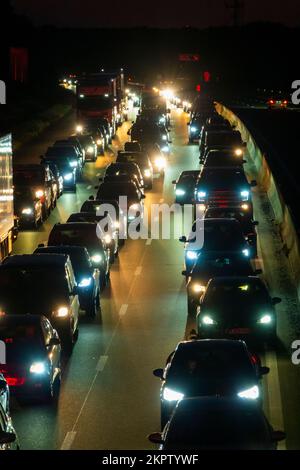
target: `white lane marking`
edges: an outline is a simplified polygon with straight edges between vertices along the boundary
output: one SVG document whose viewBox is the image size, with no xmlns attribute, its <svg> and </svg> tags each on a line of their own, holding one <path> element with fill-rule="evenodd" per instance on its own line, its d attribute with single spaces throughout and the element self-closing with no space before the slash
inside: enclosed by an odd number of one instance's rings
<svg viewBox="0 0 300 470">
<path fill-rule="evenodd" d="M 88 185 L 87 188 L 87 190 L 90 190 L 92 187 L 92 185 Z"/>
<path fill-rule="evenodd" d="M 146 241 L 146 245 L 151 245 L 152 241 L 151 237 L 150 239 L 149 237 Z"/>
<path fill-rule="evenodd" d="M 96 369 L 98 372 L 102 372 L 103 371 L 105 366 L 108 359 L 108 356 L 106 355 L 101 355 L 97 364 Z"/>
<path fill-rule="evenodd" d="M 82 204 L 82 202 L 80 201 L 76 201 L 76 205 L 78 206 Z"/>
<path fill-rule="evenodd" d="M 60 449 L 61 450 L 69 450 L 71 447 L 76 435 L 76 431 L 69 431 L 71 432 L 67 432 L 67 433 Z"/>
<path fill-rule="evenodd" d="M 159 201 L 159 203 L 163 203 L 164 201 L 164 199 L 162 197 Z"/>
<path fill-rule="evenodd" d="M 141 274 L 142 270 L 142 266 L 138 266 L 135 271 L 134 275 L 137 276 Z"/>
<path fill-rule="evenodd" d="M 266 366 L 270 368 L 270 372 L 266 377 L 268 388 L 269 414 L 270 412 L 270 422 L 272 426 L 275 430 L 284 430 L 284 424 L 282 408 L 282 399 L 281 395 L 279 377 L 277 360 L 277 356 L 275 351 L 265 351 L 265 360 Z M 286 445 L 285 441 L 278 442 L 278 450 L 286 450 Z"/>
<path fill-rule="evenodd" d="M 102 174 L 99 172 L 95 175 L 98 177 Z"/>
<path fill-rule="evenodd" d="M 122 304 L 122 306 L 120 308 L 119 312 L 119 316 L 122 316 L 126 314 L 128 308 L 128 304 Z"/>
</svg>

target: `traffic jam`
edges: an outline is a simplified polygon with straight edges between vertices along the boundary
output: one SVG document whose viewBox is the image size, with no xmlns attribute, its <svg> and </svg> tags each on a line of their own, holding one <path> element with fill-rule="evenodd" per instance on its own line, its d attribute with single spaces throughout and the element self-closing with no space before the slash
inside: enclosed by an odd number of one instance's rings
<svg viewBox="0 0 300 470">
<path fill-rule="evenodd" d="M 247 146 L 238 130 L 217 112 L 214 97 L 200 94 L 190 100 L 159 84 L 148 86 L 126 82 L 122 70 L 78 75 L 75 79 L 63 78 L 60 86 L 72 88 L 76 96 L 76 118 L 72 124 L 73 132 L 52 142 L 34 163 L 14 162 L 12 149 L 13 137 L 5 134 L 0 141 L 1 189 L 0 341 L 6 359 L 0 363 L 0 450 L 13 450 L 25 448 L 17 426 L 32 410 L 55 409 L 68 392 L 67 379 L 74 366 L 76 348 L 88 347 L 89 335 L 81 336 L 81 328 L 98 328 L 116 292 L 115 276 L 120 276 L 126 262 L 131 267 L 132 257 L 125 251 L 139 240 L 129 240 L 130 227 L 134 227 L 138 235 L 146 221 L 146 207 L 157 193 L 161 203 L 166 186 L 172 195 L 171 204 L 192 209 L 193 218 L 187 232 L 174 241 L 176 248 L 168 255 L 176 260 L 176 269 L 184 289 L 184 311 L 179 312 L 189 327 L 179 332 L 168 357 L 160 354 L 159 343 L 164 341 L 163 337 L 152 337 L 153 348 L 157 348 L 156 362 L 145 359 L 145 373 L 151 376 L 157 395 L 148 394 L 146 402 L 154 402 L 160 418 L 156 429 L 142 427 L 144 448 L 164 450 L 238 449 L 275 450 L 286 437 L 285 432 L 268 419 L 264 410 L 264 378 L 272 371 L 262 362 L 261 353 L 273 347 L 277 337 L 277 306 L 282 298 L 271 294 L 258 261 L 258 240 L 254 193 L 258 184 L 244 169 L 247 162 Z M 102 353 L 95 380 L 109 363 L 109 343 L 115 339 L 126 342 L 126 332 L 122 333 L 122 318 L 130 315 L 130 302 L 125 302 L 106 350 Z M 181 163 L 181 171 L 176 173 L 174 154 L 182 152 L 181 148 L 191 150 L 196 157 Z M 98 180 L 82 201 L 82 189 L 90 172 Z M 154 313 L 159 281 L 153 278 L 153 293 L 147 294 Z M 169 302 L 177 296 L 170 280 L 164 301 Z M 177 144 L 179 125 L 184 120 L 183 147 Z M 156 270 L 169 261 L 162 247 Z M 20 240 L 28 247 L 28 240 L 37 240 L 34 250 L 20 249 Z M 147 263 L 134 271 L 129 277 L 143 276 Z M 129 392 L 121 384 L 117 401 Z M 147 237 L 146 244 L 150 253 L 156 242 Z M 141 347 L 132 356 L 148 355 Z M 80 374 L 74 380 L 73 387 L 81 386 Z M 126 420 L 134 410 L 125 409 Z M 76 438 L 76 420 L 71 436 Z M 117 428 L 119 418 L 111 414 Z M 132 294 L 130 286 L 121 287 Z M 28 435 L 33 421 L 28 421 Z M 132 329 L 144 326 L 138 322 Z M 69 443 L 70 429 L 65 436 Z"/>
</svg>

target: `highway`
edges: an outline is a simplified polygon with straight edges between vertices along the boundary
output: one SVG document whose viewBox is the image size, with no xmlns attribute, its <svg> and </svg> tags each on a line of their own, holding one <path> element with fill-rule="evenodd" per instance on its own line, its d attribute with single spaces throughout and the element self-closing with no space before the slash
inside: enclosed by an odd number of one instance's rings
<svg viewBox="0 0 300 470">
<path fill-rule="evenodd" d="M 159 380 L 151 374 L 154 368 L 163 366 L 167 357 L 179 341 L 185 337 L 193 326 L 192 322 L 187 323 L 186 297 L 184 279 L 181 273 L 183 266 L 183 246 L 176 240 L 127 240 L 111 270 L 111 283 L 101 297 L 102 314 L 92 321 L 81 318 L 79 338 L 70 360 L 64 364 L 61 392 L 57 407 L 42 405 L 25 405 L 12 401 L 12 415 L 22 449 L 148 449 L 154 447 L 147 440 L 147 434 L 159 429 Z M 270 367 L 271 371 L 265 382 L 265 410 L 273 427 L 286 430 L 287 440 L 280 444 L 279 448 L 297 449 L 300 445 L 300 433 L 299 429 L 300 411 L 299 389 L 300 383 L 299 367 L 292 364 L 290 358 L 290 345 L 297 337 L 298 332 L 293 319 L 299 309 L 296 291 L 288 274 L 289 270 L 286 259 L 280 248 L 281 244 L 277 228 L 273 225 L 271 210 L 265 195 L 257 187 L 253 192 L 255 218 L 258 222 L 259 250 L 258 265 L 263 268 L 272 295 L 279 296 L 284 300 L 278 307 L 279 342 L 275 350 L 262 353 L 263 362 Z M 14 245 L 14 253 L 31 253 L 39 243 L 47 241 L 48 234 L 53 224 L 67 219 L 68 215 L 79 210 L 83 201 L 96 192 L 94 188 L 105 166 L 114 159 L 114 154 L 128 138 L 127 131 L 130 126 L 128 121 L 119 130 L 110 152 L 93 163 L 86 163 L 84 173 L 84 182 L 77 185 L 77 194 L 64 194 L 59 200 L 56 208 L 38 231 L 22 231 Z M 146 206 L 162 202 L 170 204 L 174 203 L 174 190 L 171 182 L 184 170 L 198 168 L 198 145 L 188 145 L 187 126 L 189 116 L 180 110 L 172 109 L 172 142 L 168 168 L 163 182 L 156 179 L 152 191 L 146 191 Z M 74 127 L 74 116 L 70 115 L 57 126 L 46 132 L 42 139 L 24 149 L 16 155 L 16 159 L 34 162 L 50 143 L 64 135 L 70 135 Z M 246 171 L 251 175 L 251 168 L 246 164 Z"/>
</svg>

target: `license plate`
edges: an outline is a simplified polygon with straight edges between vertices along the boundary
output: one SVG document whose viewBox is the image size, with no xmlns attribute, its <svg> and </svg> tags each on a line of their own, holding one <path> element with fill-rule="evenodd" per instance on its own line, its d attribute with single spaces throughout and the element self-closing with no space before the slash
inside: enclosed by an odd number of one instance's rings
<svg viewBox="0 0 300 470">
<path fill-rule="evenodd" d="M 233 329 L 229 329 L 228 332 L 230 334 L 234 334 L 232 335 L 236 334 L 240 335 L 245 334 L 249 334 L 251 332 L 250 328 L 231 328 Z"/>
</svg>

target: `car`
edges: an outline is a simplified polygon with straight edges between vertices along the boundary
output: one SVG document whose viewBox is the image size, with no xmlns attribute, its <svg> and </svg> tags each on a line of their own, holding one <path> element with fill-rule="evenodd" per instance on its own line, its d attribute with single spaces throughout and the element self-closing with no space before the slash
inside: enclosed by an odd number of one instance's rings
<svg viewBox="0 0 300 470">
<path fill-rule="evenodd" d="M 55 255 L 25 254 L 23 255 L 13 255 L 5 258 L 0 266 L 0 288 L 1 306 L 4 314 L 20 314 L 44 315 L 49 319 L 53 327 L 57 330 L 62 343 L 62 348 L 66 354 L 71 354 L 78 335 L 79 302 L 78 295 L 78 289 L 69 255 Z"/>
<path fill-rule="evenodd" d="M 90 161 L 95 162 L 97 159 L 97 155 L 98 151 L 97 149 L 97 145 L 92 135 L 90 134 L 79 134 L 78 133 L 77 138 L 81 145 L 84 149 L 85 153 L 85 162 Z"/>
<path fill-rule="evenodd" d="M 196 115 L 192 117 L 188 123 L 188 129 L 189 143 L 193 143 L 200 138 L 202 125 L 203 125 L 203 117 L 199 115 Z"/>
<path fill-rule="evenodd" d="M 119 151 L 117 156 L 116 163 L 128 162 L 132 162 L 138 165 L 143 176 L 144 184 L 145 188 L 152 189 L 153 183 L 153 168 L 151 162 L 147 153 L 145 152 L 127 152 Z"/>
<path fill-rule="evenodd" d="M 119 205 L 118 200 L 108 199 L 95 199 L 94 196 L 90 196 L 90 198 L 84 202 L 81 208 L 81 212 L 85 212 L 92 213 L 97 215 L 106 211 L 107 211 L 113 221 L 114 227 L 117 230 L 118 234 L 119 245 L 124 245 L 127 231 L 127 211 L 126 207 L 124 212 Z"/>
<path fill-rule="evenodd" d="M 243 158 L 243 154 L 241 149 L 237 149 L 233 152 L 232 150 L 209 150 L 203 163 L 204 168 L 228 168 L 228 167 L 232 168 L 243 169 L 243 165 L 248 162 Z"/>
<path fill-rule="evenodd" d="M 253 402 L 234 397 L 193 397 L 179 401 L 170 419 L 166 425 L 162 433 L 152 433 L 147 437 L 151 442 L 160 445 L 159 449 L 164 451 L 175 450 L 188 450 L 192 452 L 200 450 L 276 450 L 278 442 L 283 440 L 287 437 L 283 431 L 275 431 L 268 421 L 262 409 Z"/>
<path fill-rule="evenodd" d="M 58 198 L 62 195 L 64 188 L 64 180 L 63 176 L 60 171 L 57 164 L 51 161 L 49 161 L 45 163 L 46 167 L 48 165 L 52 173 L 55 183 L 57 187 L 57 198 Z"/>
<path fill-rule="evenodd" d="M 134 182 L 130 181 L 121 182 L 107 181 L 100 185 L 97 192 L 96 199 L 113 199 L 119 201 L 119 204 L 123 212 L 126 212 L 127 216 L 127 220 L 131 222 L 137 218 L 143 219 L 144 211 L 144 206 L 143 199 L 146 197 L 141 191 L 135 184 Z"/>
<path fill-rule="evenodd" d="M 34 254 L 64 254 L 69 256 L 70 258 L 78 289 L 78 293 L 80 308 L 85 311 L 86 315 L 90 317 L 94 317 L 100 307 L 99 271 L 93 267 L 87 250 L 85 247 L 79 246 L 70 246 L 66 245 L 58 246 L 45 246 L 41 243 L 34 252 Z"/>
<path fill-rule="evenodd" d="M 85 133 L 92 135 L 93 138 L 97 146 L 97 154 L 103 155 L 106 143 L 106 135 L 102 129 L 101 131 L 100 125 L 96 122 L 87 122 L 85 126 Z"/>
<path fill-rule="evenodd" d="M 268 109 L 285 109 L 288 107 L 289 101 L 287 98 L 277 97 L 273 97 L 268 99 L 267 104 Z"/>
<path fill-rule="evenodd" d="M 0 402 L 0 451 L 15 450 L 19 450 L 19 443 L 17 435 L 13 425 L 12 420 L 9 414 L 5 411 Z"/>
<path fill-rule="evenodd" d="M 55 162 L 58 166 L 58 160 L 64 161 L 68 163 L 70 169 L 75 169 L 77 179 L 80 179 L 82 176 L 83 165 L 82 164 L 82 158 L 76 149 L 70 142 L 66 141 L 65 145 L 57 146 L 59 145 L 48 147 L 47 151 L 46 151 L 44 160 L 51 160 L 51 161 L 55 160 Z M 64 177 L 64 182 L 66 181 Z"/>
<path fill-rule="evenodd" d="M 18 217 L 18 221 L 20 227 L 26 227 L 28 226 L 37 229 L 39 225 L 43 223 L 43 205 L 41 199 L 37 197 L 33 192 L 31 188 L 27 186 L 14 186 L 14 214 Z"/>
<path fill-rule="evenodd" d="M 16 164 L 13 168 L 13 180 L 14 186 L 19 187 L 21 186 L 30 188 L 35 198 L 39 198 L 42 204 L 43 212 L 43 217 L 45 220 L 56 205 L 58 189 L 54 178 L 49 166 L 46 165 L 42 166 L 38 164 Z"/>
<path fill-rule="evenodd" d="M 77 136 L 78 135 L 72 135 L 68 137 L 67 142 L 74 146 L 81 158 L 81 166 L 83 167 L 85 163 L 86 159 L 85 150 L 84 146 L 83 146 Z"/>
<path fill-rule="evenodd" d="M 61 177 L 63 178 L 63 191 L 71 191 L 76 192 L 77 172 L 77 164 L 74 163 L 75 159 L 65 157 L 65 151 L 61 152 L 56 150 L 47 152 L 47 156 L 41 156 L 41 165 L 43 166 L 48 164 L 51 165 L 55 165 L 57 168 Z"/>
<path fill-rule="evenodd" d="M 259 366 L 258 358 L 250 352 L 244 341 L 225 339 L 209 339 L 203 340 L 181 341 L 176 347 L 174 351 L 169 355 L 164 369 L 155 369 L 152 373 L 162 381 L 160 392 L 161 408 L 161 424 L 162 430 L 169 419 L 178 401 L 184 398 L 204 396 L 225 396 L 240 397 L 246 399 L 255 400 L 261 405 L 262 397 L 261 376 L 269 372 L 268 368 Z"/>
<path fill-rule="evenodd" d="M 203 168 L 199 175 L 198 179 L 195 186 L 195 192 L 194 194 L 195 202 L 208 207 L 225 207 L 237 205 L 245 203 L 252 205 L 251 188 L 257 186 L 256 180 L 252 180 L 249 184 L 243 170 L 238 169 L 226 168 L 216 169 L 218 168 Z"/>
<path fill-rule="evenodd" d="M 67 148 L 66 153 L 67 156 L 69 151 L 73 154 L 73 151 L 75 151 L 74 162 L 77 161 L 76 169 L 77 171 L 78 178 L 81 178 L 82 176 L 83 167 L 85 162 L 85 153 L 76 137 L 71 137 L 72 140 L 67 139 L 61 140 L 56 141 L 53 145 L 53 147 L 62 148 Z"/>
<path fill-rule="evenodd" d="M 157 144 L 154 144 L 150 145 L 144 146 L 144 149 L 147 153 L 151 162 L 153 170 L 153 174 L 159 176 L 159 177 L 163 177 L 167 166 L 167 162 L 168 162 L 167 158 L 162 151 L 159 145 Z"/>
<path fill-rule="evenodd" d="M 267 340 L 274 341 L 276 337 L 277 320 L 274 306 L 282 300 L 278 297 L 271 298 L 265 285 L 262 280 L 254 276 L 237 276 L 235 277 L 224 277 L 212 278 L 208 283 L 205 291 L 201 297 L 196 321 L 197 325 L 197 333 L 199 337 L 233 337 L 262 340 Z"/>
<path fill-rule="evenodd" d="M 187 298 L 188 314 L 192 316 L 196 315 L 200 300 L 200 298 L 205 291 L 208 282 L 211 278 L 231 276 L 251 276 L 261 274 L 261 269 L 253 269 L 251 262 L 248 258 L 237 255 L 219 252 L 217 255 L 212 252 L 208 253 L 203 253 L 196 261 L 191 271 L 183 270 L 182 273 L 186 278 Z"/>
<path fill-rule="evenodd" d="M 140 145 L 139 142 L 135 141 L 128 141 L 130 142 L 125 142 L 124 147 L 124 151 L 127 152 L 141 152 L 141 150 L 142 150 Z"/>
<path fill-rule="evenodd" d="M 179 204 L 192 204 L 194 201 L 194 195 L 196 182 L 199 175 L 199 170 L 189 170 L 187 171 L 183 171 L 180 175 L 177 180 L 173 180 L 172 183 L 175 187 L 175 202 Z"/>
<path fill-rule="evenodd" d="M 98 178 L 100 182 L 104 181 L 107 177 L 111 176 L 112 177 L 127 176 L 137 184 L 141 190 L 144 188 L 144 180 L 140 168 L 136 163 L 132 162 L 118 162 L 109 164 L 106 168 L 105 172 L 102 178 Z"/>
<path fill-rule="evenodd" d="M 237 256 L 249 258 L 253 257 L 250 245 L 244 235 L 242 229 L 241 224 L 235 219 L 215 218 L 217 219 L 209 218 L 207 219 L 196 219 L 193 224 L 192 229 L 188 237 L 183 236 L 178 240 L 185 243 L 184 252 L 186 270 L 191 269 L 197 259 L 205 252 L 207 253 L 212 252 L 217 255 L 219 252 L 237 255 Z"/>
<path fill-rule="evenodd" d="M 112 137 L 113 131 L 112 133 L 112 128 L 107 118 L 101 117 L 103 118 L 97 119 L 97 122 L 100 127 L 100 130 L 104 130 L 103 131 L 105 135 L 106 143 L 106 145 L 109 145 L 112 141 Z"/>
<path fill-rule="evenodd" d="M 9 386 L 2 372 L 2 367 L 4 366 L 1 362 L 0 365 L 0 404 L 5 412 L 9 414 L 10 406 L 10 393 Z M 6 358 L 6 345 L 5 341 L 1 339 L 1 325 L 0 328 L 0 339 L 5 345 L 5 360 Z"/>
<path fill-rule="evenodd" d="M 143 149 L 149 145 L 158 144 L 163 153 L 168 154 L 170 150 L 168 144 L 171 143 L 166 132 L 161 130 L 161 128 L 157 125 L 152 124 L 142 125 L 134 124 L 128 132 L 131 137 L 131 140 L 138 141 Z"/>
<path fill-rule="evenodd" d="M 89 222 L 97 224 L 97 233 L 98 237 L 102 240 L 103 245 L 105 245 L 109 248 L 110 256 L 110 262 L 113 263 L 115 259 L 118 255 L 119 243 L 118 232 L 115 227 L 113 220 L 107 211 L 102 215 L 91 212 L 85 212 L 81 211 L 81 212 L 71 214 L 66 222 Z"/>
<path fill-rule="evenodd" d="M 27 314 L 13 315 L 4 315 L 0 317 L 0 339 L 6 343 L 6 363 L 0 366 L 0 368 L 9 385 L 11 393 L 20 399 L 25 398 L 32 400 L 56 401 L 59 395 L 61 379 L 61 343 L 57 332 L 52 326 L 48 318 L 42 315 L 33 315 Z"/>
<path fill-rule="evenodd" d="M 249 205 L 246 203 L 239 206 L 228 207 L 224 208 L 209 208 L 205 211 L 204 218 L 232 218 L 238 220 L 241 226 L 243 233 L 251 247 L 252 253 L 255 258 L 257 255 L 257 235 L 255 227 L 258 226 L 258 221 L 253 220 L 251 211 L 249 211 Z"/>
<path fill-rule="evenodd" d="M 92 266 L 100 271 L 100 279 L 99 284 L 101 292 L 109 281 L 110 275 L 110 262 L 109 264 L 110 255 L 109 248 L 103 244 L 97 233 L 97 223 L 79 222 L 70 222 L 65 224 L 57 223 L 53 226 L 48 239 L 48 246 L 66 245 L 71 246 L 79 246 L 86 247 L 92 262 Z"/>
<path fill-rule="evenodd" d="M 209 130 L 205 131 L 201 138 L 199 146 L 200 156 L 200 163 L 204 162 L 208 152 L 211 150 L 218 150 L 229 149 L 233 152 L 243 152 L 246 144 L 242 140 L 239 131 L 226 129 L 217 131 L 213 130 Z"/>
</svg>

